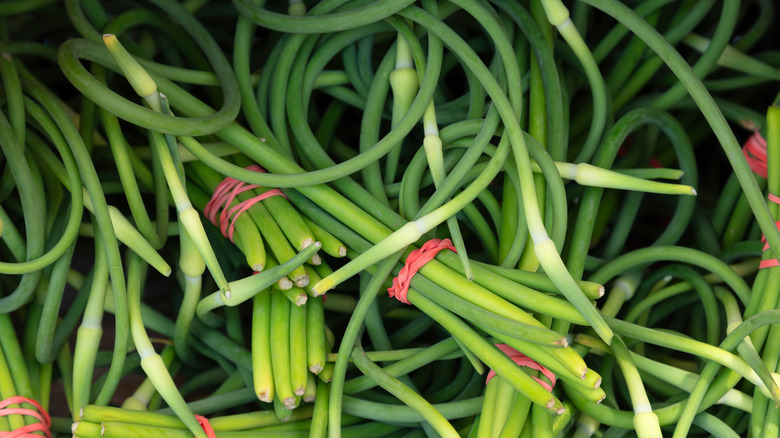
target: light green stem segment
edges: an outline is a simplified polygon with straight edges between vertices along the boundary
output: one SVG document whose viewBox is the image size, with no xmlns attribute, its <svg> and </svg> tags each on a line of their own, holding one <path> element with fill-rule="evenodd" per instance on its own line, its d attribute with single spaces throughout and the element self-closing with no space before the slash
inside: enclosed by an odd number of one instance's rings
<svg viewBox="0 0 780 438">
<path fill-rule="evenodd" d="M 127 287 L 128 293 L 128 309 L 132 338 L 141 359 L 141 366 L 148 378 L 166 402 L 192 433 L 198 438 L 206 438 L 205 433 L 195 418 L 193 413 L 180 394 L 161 357 L 154 349 L 146 332 L 141 313 L 141 296 L 143 287 L 144 271 L 145 267 L 141 259 L 136 256 L 132 256 L 128 265 L 128 283 Z"/>
<path fill-rule="evenodd" d="M 252 369 L 254 388 L 257 398 L 261 401 L 268 403 L 273 401 L 275 394 L 274 379 L 272 367 L 271 352 L 271 341 L 270 332 L 271 320 L 270 316 L 271 310 L 271 293 L 270 290 L 255 296 L 253 302 L 251 353 L 252 353 Z"/>
<path fill-rule="evenodd" d="M 605 169 L 586 163 L 577 164 L 561 162 L 554 162 L 562 178 L 573 180 L 582 185 L 618 189 L 638 191 L 652 193 L 695 196 L 697 192 L 693 187 L 686 185 L 665 183 L 643 179 L 627 174 Z M 536 163 L 532 163 L 535 172 L 541 172 Z"/>
<path fill-rule="evenodd" d="M 432 99 L 424 115 L 425 135 L 423 143 L 424 148 L 434 182 L 437 188 L 441 185 L 445 178 L 445 171 L 442 148 L 442 141 L 438 134 L 438 129 L 436 125 L 435 108 Z M 467 279 L 473 280 L 474 276 L 470 265 L 463 238 L 458 225 L 457 218 L 453 216 L 447 219 L 447 225 L 460 261 Z"/>
<path fill-rule="evenodd" d="M 372 362 L 365 354 L 361 348 L 356 348 L 352 354 L 353 361 L 360 370 L 374 380 L 382 387 L 397 397 L 403 402 L 415 410 L 435 429 L 439 436 L 452 438 L 459 437 L 459 434 L 440 412 L 435 409 L 428 401 L 397 379 Z"/>
<path fill-rule="evenodd" d="M 108 211 L 111 222 L 118 240 L 126 245 L 163 275 L 167 277 L 171 274 L 171 268 L 160 255 L 128 220 L 115 206 L 109 205 Z M 87 196 L 84 196 L 85 206 L 92 207 L 91 202 Z M 87 189 L 83 189 L 85 193 Z"/>
<path fill-rule="evenodd" d="M 644 41 L 666 64 L 685 87 L 699 108 L 718 139 L 737 177 L 759 225 L 771 247 L 780 247 L 780 233 L 775 224 L 763 195 L 744 157 L 741 148 L 718 106 L 706 88 L 687 62 L 682 57 L 656 30 L 622 3 L 611 0 L 582 0 L 614 17 Z"/>
<path fill-rule="evenodd" d="M 159 96 L 156 83 L 147 72 L 120 43 L 115 35 L 111 34 L 104 34 L 103 40 L 106 47 L 119 66 L 128 81 L 134 90 L 140 97 L 144 98 L 153 110 L 157 112 L 161 111 Z"/>
<path fill-rule="evenodd" d="M 660 429 L 660 425 L 657 417 L 653 412 L 642 381 L 638 371 L 631 359 L 628 348 L 627 348 L 621 337 L 617 337 L 611 346 L 612 351 L 626 381 L 629 391 L 635 414 L 633 420 L 635 428 L 639 437 L 644 438 L 662 438 L 663 436 Z"/>
<path fill-rule="evenodd" d="M 227 300 L 231 298 L 232 293 L 229 285 L 220 266 L 212 247 L 209 242 L 198 213 L 191 205 L 179 211 L 179 220 L 181 225 L 185 228 L 201 254 L 204 261 L 216 283 Z"/>
<path fill-rule="evenodd" d="M 745 337 L 737 347 L 739 354 L 751 367 L 756 372 L 763 382 L 766 389 L 763 393 L 768 393 L 775 402 L 780 406 L 780 390 L 778 387 L 777 382 L 780 375 L 771 372 L 761 359 L 750 337 Z M 723 302 L 727 319 L 726 333 L 729 334 L 744 322 L 741 313 L 738 303 L 734 296 L 723 287 L 717 287 L 714 289 L 718 298 Z"/>
<path fill-rule="evenodd" d="M 117 239 L 141 257 L 159 272 L 167 277 L 171 274 L 172 270 L 168 264 L 162 257 L 130 222 L 124 214 L 116 207 L 112 205 L 107 205 L 108 214 Z M 91 199 L 88 195 L 87 189 L 82 186 L 81 189 L 84 202 L 84 207 L 89 211 L 94 214 L 94 207 Z"/>
<path fill-rule="evenodd" d="M 590 161 L 600 142 L 606 123 L 608 104 L 606 97 L 606 89 L 603 78 L 594 57 L 569 17 L 569 12 L 560 0 L 543 0 L 542 5 L 550 23 L 555 26 L 575 54 L 582 65 L 590 84 L 593 98 L 593 114 L 590 131 L 583 147 L 575 160 L 577 162 Z"/>
<path fill-rule="evenodd" d="M 391 119 L 391 124 L 394 128 L 408 111 L 417 93 L 419 86 L 417 71 L 413 68 L 413 60 L 408 45 L 400 34 L 396 44 L 396 68 L 390 73 L 389 78 L 390 83 L 393 94 L 393 105 Z M 385 184 L 394 183 L 401 152 L 401 143 L 397 143 L 387 154 L 386 160 L 384 180 Z"/>
<path fill-rule="evenodd" d="M 164 174 L 178 212 L 180 225 L 184 227 L 197 248 L 217 285 L 228 299 L 231 294 L 230 287 L 220 266 L 216 256 L 210 244 L 198 212 L 192 206 L 181 180 L 167 144 L 162 133 L 150 132 L 150 139 L 163 169 Z"/>
<path fill-rule="evenodd" d="M 73 398 L 72 413 L 78 413 L 82 407 L 89 403 L 90 395 L 90 390 L 95 363 L 95 358 L 99 349 L 99 344 L 103 334 L 102 325 L 105 300 L 108 288 L 108 269 L 106 257 L 97 257 L 93 269 L 92 282 L 89 296 L 80 327 L 78 328 L 76 342 L 74 349 L 73 367 L 80 371 L 74 374 L 73 381 Z M 103 250 L 102 239 L 97 235 L 95 239 L 95 254 L 101 254 Z"/>
<path fill-rule="evenodd" d="M 638 369 L 643 373 L 653 376 L 687 392 L 692 391 L 700 375 L 664 363 L 653 360 L 639 354 L 629 351 L 631 359 Z M 752 408 L 752 398 L 739 390 L 730 389 L 717 403 L 737 408 L 746 412 L 750 412 Z M 584 345 L 604 353 L 610 352 L 609 348 L 604 344 L 599 339 L 586 334 L 577 334 L 574 341 L 578 344 Z"/>
<path fill-rule="evenodd" d="M 534 250 L 538 260 L 540 261 L 545 271 L 558 287 L 569 302 L 582 314 L 599 336 L 609 345 L 613 335 L 612 331 L 602 317 L 599 311 L 595 308 L 576 283 L 574 279 L 569 275 L 566 267 L 558 254 L 554 244 L 549 237 L 543 241 L 534 241 Z"/>
<path fill-rule="evenodd" d="M 276 283 L 280 278 L 284 277 L 298 267 L 301 266 L 317 252 L 321 247 L 321 242 L 314 242 L 295 255 L 294 257 L 279 265 L 274 267 L 236 281 L 230 282 L 230 289 L 232 293 L 230 297 L 225 297 L 218 291 L 211 294 L 201 300 L 198 304 L 196 312 L 201 319 L 205 318 L 207 313 L 216 308 L 224 306 L 235 306 L 251 298 L 258 293 L 266 289 Z"/>
<path fill-rule="evenodd" d="M 227 298 L 231 295 L 228 284 L 206 235 L 199 217 L 191 205 L 181 178 L 180 163 L 174 162 L 171 151 L 163 134 L 156 132 L 150 132 L 150 140 L 159 160 L 179 214 L 180 223 L 186 228 L 190 236 L 197 247 L 216 282 Z M 127 52 L 114 35 L 104 35 L 104 43 L 135 91 L 144 98 L 155 112 L 162 113 L 163 111 L 156 83 L 141 65 Z"/>
<path fill-rule="evenodd" d="M 193 277 L 200 277 L 205 271 L 205 263 L 197 248 L 186 230 L 182 228 L 179 231 L 180 247 L 179 268 L 186 276 Z"/>
<path fill-rule="evenodd" d="M 605 342 L 610 343 L 613 333 L 568 272 L 548 235 L 541 217 L 534 186 L 529 154 L 515 111 L 498 83 L 471 48 L 457 34 L 427 13 L 413 8 L 409 8 L 401 12 L 402 15 L 423 25 L 449 45 L 458 55 L 464 64 L 480 77 L 483 86 L 489 94 L 504 122 L 505 128 L 505 136 L 509 141 L 512 148 L 516 165 L 519 173 L 523 204 L 529 231 L 535 244 L 541 244 L 546 248 L 534 250 L 541 265 L 564 295 L 577 309 Z M 418 227 L 427 231 L 453 214 L 445 213 L 457 204 L 456 200 L 463 202 L 462 193 L 450 202 L 416 221 Z M 459 0 L 455 3 L 466 5 L 467 1 Z"/>
<path fill-rule="evenodd" d="M 776 80 L 780 79 L 780 70 L 757 59 L 750 56 L 730 45 L 727 44 L 717 61 L 718 65 L 755 76 Z M 683 40 L 683 42 L 698 51 L 703 53 L 707 50 L 711 42 L 709 39 L 694 33 L 689 33 Z"/>
</svg>

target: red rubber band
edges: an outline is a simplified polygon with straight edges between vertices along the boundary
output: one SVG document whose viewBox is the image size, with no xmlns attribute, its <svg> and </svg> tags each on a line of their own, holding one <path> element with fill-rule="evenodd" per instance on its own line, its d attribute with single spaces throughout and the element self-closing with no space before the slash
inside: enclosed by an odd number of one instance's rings
<svg viewBox="0 0 780 438">
<path fill-rule="evenodd" d="M 412 277 L 427 263 L 435 257 L 438 252 L 445 249 L 449 249 L 457 253 L 457 251 L 449 239 L 431 239 L 420 248 L 411 252 L 405 261 L 405 264 L 400 271 L 397 277 L 392 280 L 392 287 L 388 288 L 389 296 L 393 297 L 406 304 L 410 304 L 406 298 Z"/>
<path fill-rule="evenodd" d="M 24 415 L 36 418 L 39 422 L 18 428 L 9 432 L 0 432 L 0 437 L 7 438 L 39 438 L 42 436 L 32 432 L 42 432 L 46 437 L 51 438 L 52 435 L 50 431 L 51 421 L 49 414 L 45 411 L 39 403 L 34 400 L 20 396 L 14 396 L 0 401 L 0 416 L 17 415 Z M 23 403 L 27 403 L 33 405 L 37 410 L 22 408 L 9 408 L 8 406 Z"/>
<path fill-rule="evenodd" d="M 206 417 L 195 414 L 194 416 L 206 434 L 207 438 L 216 438 L 216 434 L 214 430 Z"/>
<path fill-rule="evenodd" d="M 767 144 L 765 139 L 761 135 L 759 131 L 755 131 L 753 135 L 746 141 L 742 149 L 745 157 L 751 169 L 764 178 L 767 178 Z"/>
<path fill-rule="evenodd" d="M 761 135 L 759 131 L 755 131 L 751 137 L 746 141 L 742 149 L 745 157 L 752 171 L 767 179 L 767 142 Z M 759 269 L 763 269 L 780 265 L 780 261 L 776 259 L 769 259 L 760 261 Z M 769 192 L 768 197 L 769 201 L 780 204 L 780 197 Z M 764 243 L 763 251 L 769 250 L 769 245 L 766 240 L 765 236 L 761 236 Z M 776 224 L 780 230 L 780 220 Z"/>
<path fill-rule="evenodd" d="M 556 378 L 555 374 L 546 368 L 522 353 L 507 345 L 503 344 L 496 344 L 496 346 L 516 363 L 521 366 L 533 369 L 542 372 L 542 374 L 550 380 L 550 384 L 534 376 L 530 376 L 534 379 L 546 389 L 551 392 L 556 383 Z M 485 383 L 487 384 L 496 374 L 493 370 L 490 370 Z"/>
<path fill-rule="evenodd" d="M 761 261 L 759 265 L 759 269 L 763 269 L 780 265 L 780 261 L 777 259 L 767 259 Z M 762 234 L 762 241 L 764 244 L 763 251 L 769 250 L 770 246 L 765 238 Z M 780 220 L 775 223 L 780 231 Z"/>
<path fill-rule="evenodd" d="M 759 265 L 759 269 L 763 269 L 780 265 L 780 261 L 777 259 L 767 259 L 761 261 Z M 768 200 L 777 204 L 780 204 L 780 197 L 777 196 L 769 192 L 768 196 Z M 763 251 L 767 251 L 770 247 L 764 235 L 762 235 L 762 241 L 764 244 Z M 780 220 L 775 223 L 779 230 L 780 228 Z"/>
<path fill-rule="evenodd" d="M 222 234 L 233 242 L 233 235 L 236 221 L 239 216 L 253 205 L 268 197 L 278 195 L 287 197 L 280 189 L 270 189 L 256 196 L 241 202 L 231 208 L 228 208 L 237 196 L 241 193 L 260 187 L 260 186 L 243 182 L 227 176 L 223 181 L 218 184 L 210 200 L 204 208 L 204 215 L 215 225 L 219 224 Z M 259 165 L 251 165 L 245 169 L 261 172 L 266 172 Z M 216 214 L 221 210 L 218 219 Z"/>
</svg>

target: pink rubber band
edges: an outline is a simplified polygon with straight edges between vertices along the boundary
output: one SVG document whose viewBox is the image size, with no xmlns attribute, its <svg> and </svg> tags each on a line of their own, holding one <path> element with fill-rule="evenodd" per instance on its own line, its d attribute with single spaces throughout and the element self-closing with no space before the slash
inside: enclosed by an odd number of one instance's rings
<svg viewBox="0 0 780 438">
<path fill-rule="evenodd" d="M 260 186 L 243 182 L 227 176 L 223 181 L 218 184 L 210 200 L 204 208 L 204 214 L 214 225 L 218 225 L 222 234 L 233 242 L 233 235 L 236 221 L 240 214 L 246 211 L 252 206 L 258 202 L 269 197 L 278 195 L 287 197 L 280 189 L 270 189 L 256 196 L 241 202 L 230 208 L 228 208 L 239 194 L 260 187 Z M 245 169 L 261 172 L 266 171 L 257 165 L 251 165 Z M 216 215 L 221 211 L 218 218 Z"/>
<path fill-rule="evenodd" d="M 39 438 L 42 436 L 32 432 L 42 432 L 46 437 L 51 438 L 52 435 L 50 431 L 51 421 L 49 414 L 45 411 L 39 403 L 34 400 L 20 396 L 14 396 L 0 401 L 0 416 L 15 415 L 24 415 L 33 417 L 39 421 L 39 423 L 30 424 L 16 429 L 9 432 L 0 432 L 0 437 L 7 438 Z M 34 406 L 37 410 L 22 408 L 9 408 L 8 406 L 23 403 L 28 403 Z"/>
<path fill-rule="evenodd" d="M 756 173 L 765 178 L 767 178 L 767 144 L 765 139 L 761 135 L 759 131 L 755 131 L 753 135 L 746 141 L 742 149 L 745 157 L 751 169 Z"/>
<path fill-rule="evenodd" d="M 202 427 L 208 438 L 216 438 L 216 434 L 209 422 L 207 418 L 199 415 L 195 414 L 195 417 L 200 425 Z"/>
<path fill-rule="evenodd" d="M 412 277 L 427 263 L 435 257 L 438 252 L 445 249 L 449 249 L 457 253 L 457 251 L 449 239 L 431 239 L 420 248 L 411 252 L 405 261 L 405 264 L 400 271 L 397 277 L 392 280 L 392 287 L 388 288 L 389 295 L 406 304 L 410 304 L 406 298 Z"/>
<path fill-rule="evenodd" d="M 551 392 L 556 383 L 556 377 L 554 373 L 522 353 L 507 345 L 503 344 L 496 344 L 497 347 L 514 361 L 518 365 L 539 371 L 550 380 L 550 384 L 534 376 L 530 376 L 546 389 Z M 485 384 L 487 384 L 496 374 L 493 370 L 490 370 L 487 376 Z"/>
</svg>

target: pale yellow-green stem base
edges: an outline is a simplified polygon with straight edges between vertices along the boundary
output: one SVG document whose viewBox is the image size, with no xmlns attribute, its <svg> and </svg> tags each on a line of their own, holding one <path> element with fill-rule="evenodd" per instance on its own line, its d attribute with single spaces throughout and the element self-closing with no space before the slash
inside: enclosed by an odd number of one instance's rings
<svg viewBox="0 0 780 438">
<path fill-rule="evenodd" d="M 697 193 L 693 187 L 687 185 L 666 183 L 644 179 L 605 169 L 586 163 L 581 163 L 577 164 L 562 162 L 554 162 L 562 178 L 573 180 L 581 185 L 628 190 L 652 193 L 676 195 L 686 195 L 695 196 Z"/>
<path fill-rule="evenodd" d="M 593 305 L 587 298 L 571 276 L 570 276 L 557 251 L 553 242 L 545 235 L 543 240 L 538 240 L 534 237 L 534 249 L 538 259 L 545 271 L 554 283 L 564 295 L 569 302 L 582 314 L 599 336 L 605 343 L 610 344 L 613 336 L 613 332 Z"/>
<path fill-rule="evenodd" d="M 316 295 L 321 295 L 332 289 L 336 285 L 358 273 L 380 260 L 417 241 L 428 229 L 420 227 L 419 221 L 409 222 L 390 235 L 336 271 L 332 274 L 325 277 L 313 286 Z"/>
<path fill-rule="evenodd" d="M 179 267 L 183 274 L 189 277 L 198 278 L 202 276 L 206 268 L 203 258 L 198 251 L 188 232 L 183 227 L 179 230 L 180 248 Z"/>
<path fill-rule="evenodd" d="M 182 398 L 178 391 L 177 387 L 171 378 L 161 356 L 152 350 L 146 350 L 144 351 L 139 349 L 139 355 L 141 355 L 141 366 L 148 378 L 166 402 L 187 427 L 193 433 L 199 438 L 205 438 L 205 433 L 195 418 L 193 413 Z M 138 339 L 135 344 L 139 344 Z"/>
<path fill-rule="evenodd" d="M 542 0 L 542 5 L 549 21 L 552 25 L 557 27 L 563 25 L 570 17 L 569 11 L 560 0 Z"/>
<path fill-rule="evenodd" d="M 207 237 L 198 213 L 191 205 L 182 208 L 179 212 L 179 220 L 181 225 L 186 229 L 202 256 L 204 261 L 216 283 L 227 299 L 230 299 L 232 294 L 227 280 L 224 275 Z"/>
<path fill-rule="evenodd" d="M 633 419 L 634 428 L 639 438 L 664 438 L 661 432 L 659 420 L 655 413 L 651 411 L 636 413 Z"/>
</svg>

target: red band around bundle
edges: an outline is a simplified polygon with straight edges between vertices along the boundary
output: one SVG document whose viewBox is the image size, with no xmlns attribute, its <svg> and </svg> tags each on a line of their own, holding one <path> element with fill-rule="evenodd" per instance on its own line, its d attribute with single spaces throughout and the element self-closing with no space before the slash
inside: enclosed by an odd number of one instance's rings
<svg viewBox="0 0 780 438">
<path fill-rule="evenodd" d="M 410 304 L 406 298 L 410 284 L 412 278 L 418 270 L 435 257 L 438 252 L 444 249 L 449 249 L 457 253 L 457 251 L 449 239 L 431 239 L 420 248 L 411 252 L 407 258 L 404 266 L 400 271 L 397 277 L 393 279 L 391 288 L 388 288 L 389 296 L 393 297 L 406 304 Z"/>
<path fill-rule="evenodd" d="M 776 259 L 770 259 L 762 260 L 759 265 L 759 269 L 762 269 L 771 267 L 780 266 L 780 260 Z M 777 196 L 769 192 L 768 196 L 768 200 L 777 204 L 780 204 L 780 197 Z M 769 250 L 770 246 L 765 237 L 762 234 L 762 241 L 764 244 L 763 251 Z M 780 220 L 775 223 L 779 230 L 780 228 Z"/>
<path fill-rule="evenodd" d="M 51 438 L 52 435 L 50 431 L 51 421 L 49 414 L 45 411 L 39 403 L 34 400 L 20 396 L 14 396 L 0 401 L 0 416 L 17 415 L 23 415 L 30 416 L 37 419 L 39 423 L 30 424 L 16 429 L 9 432 L 0 432 L 0 437 L 7 438 L 39 438 L 42 436 L 32 432 L 42 432 L 46 437 Z M 33 405 L 37 410 L 22 408 L 9 408 L 10 405 L 20 405 L 26 403 Z"/>
<path fill-rule="evenodd" d="M 195 414 L 195 417 L 200 425 L 203 429 L 206 434 L 207 438 L 216 438 L 215 432 L 209 422 L 207 418 L 199 415 Z"/>
<path fill-rule="evenodd" d="M 767 178 L 767 144 L 765 139 L 761 135 L 759 131 L 755 131 L 753 135 L 746 141 L 742 149 L 745 157 L 751 169 L 764 178 Z"/>
<path fill-rule="evenodd" d="M 286 196 L 280 189 L 271 189 L 261 194 L 241 202 L 231 208 L 228 207 L 239 194 L 260 187 L 260 186 L 243 182 L 227 176 L 222 182 L 220 182 L 217 186 L 210 200 L 204 208 L 204 215 L 214 224 L 219 226 L 222 234 L 233 242 L 233 235 L 236 219 L 253 205 L 260 201 L 269 197 L 277 195 Z M 245 169 L 261 172 L 266 172 L 259 165 L 251 165 Z M 216 214 L 222 209 L 218 219 Z"/>
<path fill-rule="evenodd" d="M 551 392 L 556 382 L 556 377 L 554 373 L 530 358 L 511 347 L 504 344 L 496 344 L 497 347 L 514 361 L 518 365 L 539 371 L 550 380 L 550 384 L 534 376 L 530 376 L 541 384 L 546 389 Z M 486 385 L 489 380 L 497 374 L 492 370 L 490 370 L 487 376 Z"/>
</svg>

